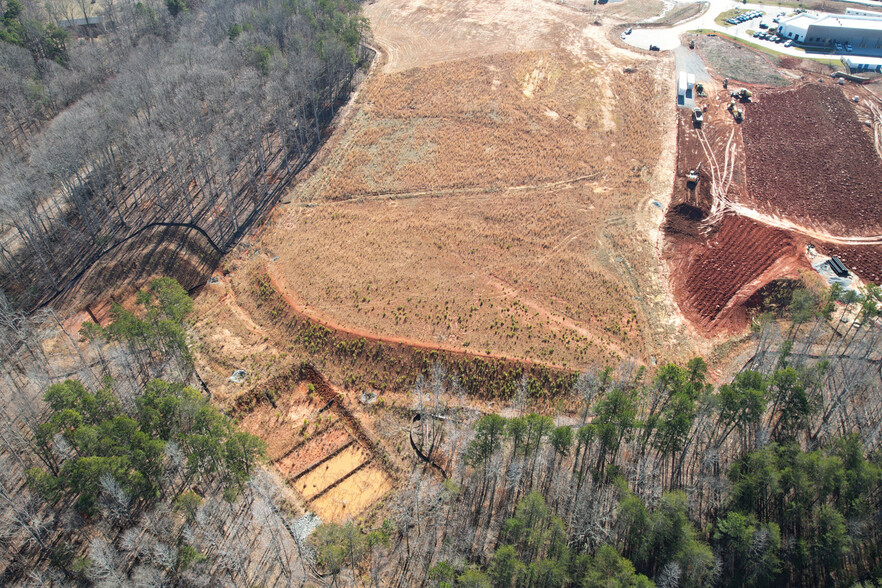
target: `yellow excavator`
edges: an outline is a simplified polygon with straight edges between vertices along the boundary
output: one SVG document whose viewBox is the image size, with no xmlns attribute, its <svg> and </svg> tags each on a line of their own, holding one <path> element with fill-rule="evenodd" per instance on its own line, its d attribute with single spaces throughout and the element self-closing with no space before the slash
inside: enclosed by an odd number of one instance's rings
<svg viewBox="0 0 882 588">
<path fill-rule="evenodd" d="M 729 101 L 728 109 L 733 115 L 735 121 L 740 123 L 743 119 L 744 113 L 743 109 L 737 107 L 734 99 Z"/>
<path fill-rule="evenodd" d="M 743 102 L 751 102 L 752 100 L 753 93 L 749 90 L 745 88 L 740 88 L 739 90 L 735 91 L 730 94 L 732 98 L 737 99 Z"/>
</svg>

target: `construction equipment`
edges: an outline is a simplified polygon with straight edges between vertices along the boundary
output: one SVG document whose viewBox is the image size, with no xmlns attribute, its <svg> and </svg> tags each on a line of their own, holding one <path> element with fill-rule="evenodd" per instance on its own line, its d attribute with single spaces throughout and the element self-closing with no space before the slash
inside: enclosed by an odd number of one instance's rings
<svg viewBox="0 0 882 588">
<path fill-rule="evenodd" d="M 723 88 L 726 89 L 727 89 L 728 85 L 728 78 L 724 78 L 723 84 Z"/>
<path fill-rule="evenodd" d="M 694 187 L 695 183 L 696 185 L 699 180 L 700 176 L 700 170 L 702 163 L 700 162 L 696 169 L 689 171 L 686 176 L 687 182 L 690 187 Z"/>
<path fill-rule="evenodd" d="M 735 122 L 742 122 L 744 113 L 743 109 L 737 107 L 734 98 L 729 102 L 728 109 L 731 113 L 732 112 Z"/>
<path fill-rule="evenodd" d="M 696 83 L 695 86 L 696 95 L 699 97 L 706 97 L 706 94 L 702 83 Z"/>
<path fill-rule="evenodd" d="M 751 102 L 752 100 L 753 93 L 749 90 L 745 88 L 741 88 L 736 91 L 730 93 L 731 97 L 739 100 L 743 102 Z"/>
<path fill-rule="evenodd" d="M 703 121 L 703 112 L 701 108 L 695 107 L 692 111 L 693 120 L 696 127 L 701 128 Z"/>
<path fill-rule="evenodd" d="M 692 49 L 696 48 L 695 47 L 695 42 L 694 40 L 690 40 L 689 48 Z"/>
</svg>

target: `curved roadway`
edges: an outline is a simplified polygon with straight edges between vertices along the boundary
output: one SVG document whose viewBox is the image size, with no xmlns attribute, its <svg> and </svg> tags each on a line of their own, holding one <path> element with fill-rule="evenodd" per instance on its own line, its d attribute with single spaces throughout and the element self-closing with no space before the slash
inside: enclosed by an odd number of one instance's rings
<svg viewBox="0 0 882 588">
<path fill-rule="evenodd" d="M 717 31 L 770 49 L 780 54 L 809 59 L 835 59 L 839 55 L 831 53 L 809 53 L 795 46 L 785 47 L 781 44 L 756 39 L 745 31 L 759 31 L 759 23 L 764 20 L 770 23 L 779 13 L 786 11 L 790 14 L 793 9 L 781 6 L 738 2 L 731 0 L 709 0 L 710 7 L 701 15 L 670 28 L 634 28 L 632 33 L 623 38 L 626 43 L 645 50 L 652 44 L 657 46 L 662 50 L 671 50 L 681 45 L 679 37 L 687 32 L 699 29 Z M 758 10 L 764 13 L 763 17 L 741 23 L 737 25 L 721 26 L 713 20 L 722 13 L 737 7 L 745 11 Z"/>
</svg>

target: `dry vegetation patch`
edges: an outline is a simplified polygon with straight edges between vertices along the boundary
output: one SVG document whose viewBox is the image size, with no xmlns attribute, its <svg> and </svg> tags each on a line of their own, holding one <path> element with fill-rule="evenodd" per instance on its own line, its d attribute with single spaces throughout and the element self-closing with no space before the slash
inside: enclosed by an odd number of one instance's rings
<svg viewBox="0 0 882 588">
<path fill-rule="evenodd" d="M 295 190 L 296 197 L 309 200 L 344 199 L 375 194 L 393 194 L 463 188 L 525 185 L 599 174 L 619 176 L 635 166 L 652 166 L 647 150 L 656 149 L 660 122 L 653 110 L 661 107 L 660 97 L 666 93 L 651 63 L 626 63 L 612 70 L 577 60 L 562 52 L 497 55 L 490 58 L 448 63 L 382 76 L 363 92 L 364 104 L 347 133 L 323 167 Z M 621 72 L 629 65 L 637 71 L 628 75 Z"/>
<path fill-rule="evenodd" d="M 778 69 L 767 56 L 733 41 L 714 35 L 700 36 L 696 44 L 697 49 L 706 63 L 718 77 L 722 78 L 726 77 L 752 84 L 759 84 L 775 86 L 784 86 L 788 84 L 788 80 L 781 75 Z"/>
<path fill-rule="evenodd" d="M 596 193 L 590 182 L 578 182 L 555 190 L 535 191 L 531 190 L 393 201 L 377 201 L 304 210 L 296 219 L 295 247 L 277 262 L 284 277 L 310 305 L 342 322 L 382 334 L 406 333 L 418 339 L 459 346 L 480 353 L 488 349 L 519 357 L 538 358 L 560 364 L 577 363 L 627 344 L 629 351 L 642 350 L 641 325 L 628 287 L 609 273 L 595 254 L 597 231 L 603 231 L 608 210 L 605 193 Z M 341 247 L 353 247 L 351 255 L 340 255 Z"/>
<path fill-rule="evenodd" d="M 631 60 L 602 68 L 562 51 L 542 51 L 447 63 L 380 76 L 363 91 L 361 108 L 324 166 L 293 191 L 293 200 L 320 206 L 292 206 L 278 216 L 264 243 L 279 257 L 272 266 L 307 307 L 333 320 L 381 336 L 403 335 L 481 353 L 486 351 L 576 367 L 592 360 L 634 356 L 641 360 L 670 337 L 651 307 L 660 294 L 642 274 L 656 271 L 655 251 L 645 223 L 655 209 L 648 202 L 667 191 L 659 161 L 671 103 L 664 68 L 654 61 Z"/>
</svg>

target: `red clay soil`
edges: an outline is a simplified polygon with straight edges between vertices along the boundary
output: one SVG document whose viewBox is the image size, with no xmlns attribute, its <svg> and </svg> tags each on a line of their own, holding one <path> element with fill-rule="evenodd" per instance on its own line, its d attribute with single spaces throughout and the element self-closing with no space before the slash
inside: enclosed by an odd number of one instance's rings
<svg viewBox="0 0 882 588">
<path fill-rule="evenodd" d="M 765 213 L 782 217 L 835 234 L 854 236 L 882 234 L 882 161 L 875 150 L 870 130 L 861 124 L 853 104 L 847 100 L 839 88 L 831 85 L 807 84 L 795 90 L 762 92 L 757 103 L 747 106 L 742 128 L 746 152 L 748 176 L 747 185 L 752 206 Z"/>
<path fill-rule="evenodd" d="M 676 244 L 678 260 L 673 260 L 677 270 L 672 272 L 674 290 L 682 312 L 691 323 L 708 334 L 739 331 L 747 326 L 748 318 L 744 304 L 755 292 L 773 280 L 786 277 L 797 278 L 800 269 L 809 269 L 808 263 L 800 253 L 801 246 L 790 233 L 763 225 L 736 215 L 727 215 L 716 226 L 714 231 L 701 243 L 682 241 Z"/>
<path fill-rule="evenodd" d="M 665 256 L 671 268 L 670 274 L 675 297 L 684 316 L 699 332 L 710 335 L 740 331 L 747 326 L 748 312 L 745 306 L 749 298 L 770 282 L 786 275 L 795 275 L 800 264 L 799 245 L 789 233 L 734 215 L 726 215 L 711 227 L 707 226 L 707 218 L 712 204 L 710 164 L 687 110 L 679 114 L 677 172 L 671 201 L 663 226 L 665 237 Z M 705 125 L 704 132 L 707 142 L 715 151 L 720 161 L 735 124 L 725 107 L 726 100 L 708 100 L 710 124 Z M 687 184 L 685 174 L 703 161 L 700 180 L 697 186 Z M 733 173 L 733 185 L 729 193 L 743 193 L 743 175 Z"/>
</svg>

